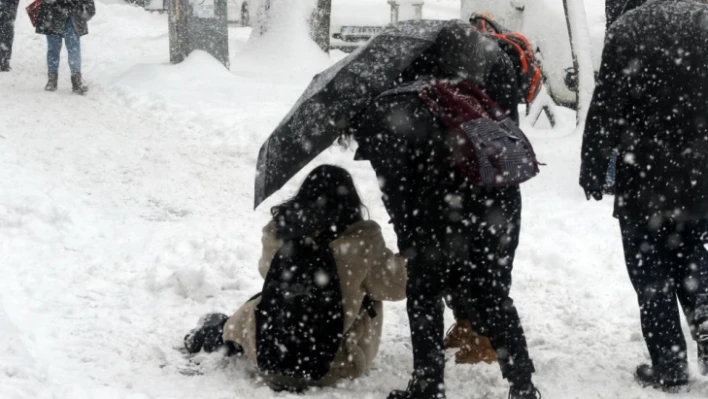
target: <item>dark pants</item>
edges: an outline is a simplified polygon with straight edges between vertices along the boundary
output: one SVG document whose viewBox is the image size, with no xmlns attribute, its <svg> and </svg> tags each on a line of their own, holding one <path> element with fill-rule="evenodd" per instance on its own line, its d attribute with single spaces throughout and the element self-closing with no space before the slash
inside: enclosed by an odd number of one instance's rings
<svg viewBox="0 0 708 399">
<path fill-rule="evenodd" d="M 453 298 L 456 313 L 464 318 L 476 319 L 480 333 L 488 336 L 497 353 L 503 376 L 512 382 L 530 380 L 534 367 L 529 357 L 525 338 L 518 313 L 509 294 L 513 261 L 518 242 L 520 227 L 521 197 L 518 187 L 502 189 L 467 189 L 454 193 L 447 189 L 440 189 L 439 195 L 448 199 L 452 196 L 458 198 L 439 206 L 428 205 L 421 211 L 423 220 L 411 237 L 408 267 L 407 306 L 411 330 L 415 369 L 418 374 L 442 377 L 444 372 L 444 354 L 442 345 L 444 330 L 442 297 Z M 439 212 L 447 207 L 447 211 Z"/>
<path fill-rule="evenodd" d="M 10 65 L 10 61 L 12 53 L 12 49 L 14 38 L 14 26 L 18 8 L 19 0 L 0 0 L 0 69 L 8 68 Z"/>
<path fill-rule="evenodd" d="M 708 253 L 703 244 L 701 236 L 705 231 L 705 221 L 697 222 L 680 222 L 648 223 L 642 219 L 635 220 L 631 218 L 621 217 L 620 222 L 627 269 L 638 298 L 642 329 L 652 362 L 654 367 L 667 370 L 685 369 L 687 364 L 686 353 L 686 344 L 681 328 L 678 304 L 682 305 L 683 311 L 694 335 L 698 324 L 708 317 Z"/>
</svg>

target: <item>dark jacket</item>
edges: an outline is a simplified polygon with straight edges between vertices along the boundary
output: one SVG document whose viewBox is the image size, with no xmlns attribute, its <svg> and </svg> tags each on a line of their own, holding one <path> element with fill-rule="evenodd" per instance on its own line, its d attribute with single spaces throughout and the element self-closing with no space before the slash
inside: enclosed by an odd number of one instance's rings
<svg viewBox="0 0 708 399">
<path fill-rule="evenodd" d="M 55 35 L 63 36 L 65 31 L 66 22 L 70 17 L 77 36 L 82 36 L 88 34 L 88 22 L 96 13 L 94 0 L 44 0 L 41 6 L 36 27 L 36 34 Z"/>
<path fill-rule="evenodd" d="M 421 228 L 430 231 L 432 223 L 442 229 L 446 228 L 433 220 L 454 218 L 454 214 L 447 218 L 446 212 L 459 212 L 448 207 L 445 194 L 458 192 L 463 183 L 459 178 L 454 178 L 454 167 L 439 162 L 440 154 L 449 150 L 443 140 L 430 139 L 444 136 L 445 127 L 440 124 L 417 95 L 407 99 L 393 98 L 376 101 L 365 113 L 354 136 L 359 146 L 356 159 L 369 160 L 379 179 L 385 206 L 391 218 L 398 238 L 400 251 L 405 251 L 413 246 L 412 235 L 416 229 Z M 453 64 L 447 58 L 454 54 L 458 64 L 464 60 L 474 65 L 461 64 L 454 68 L 437 68 L 431 65 L 417 64 L 402 75 L 404 81 L 427 75 L 432 71 L 435 77 L 454 78 L 449 70 L 457 69 L 468 79 L 479 85 L 508 112 L 514 120 L 518 120 L 518 96 L 516 76 L 512 62 L 496 43 L 480 34 L 473 33 L 464 44 L 472 47 L 461 52 L 452 50 L 444 43 L 433 58 L 440 56 L 440 64 L 445 65 Z M 476 197 L 483 201 L 487 193 L 477 193 Z M 475 57 L 464 57 L 459 54 L 473 54 Z"/>
<path fill-rule="evenodd" d="M 580 184 L 587 192 L 600 190 L 604 182 L 610 156 L 615 149 L 620 153 L 617 167 L 615 217 L 648 218 L 662 216 L 683 220 L 708 218 L 708 56 L 708 31 L 704 28 L 708 15 L 708 6 L 693 0 L 650 0 L 621 16 L 608 31 L 596 88 L 589 111 L 583 140 Z"/>
</svg>

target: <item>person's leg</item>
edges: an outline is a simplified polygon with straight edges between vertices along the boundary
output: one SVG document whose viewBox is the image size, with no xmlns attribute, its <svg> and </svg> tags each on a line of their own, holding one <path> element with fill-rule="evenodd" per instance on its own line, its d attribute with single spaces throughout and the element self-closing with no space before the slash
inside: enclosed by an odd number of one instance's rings
<svg viewBox="0 0 708 399">
<path fill-rule="evenodd" d="M 482 327 L 479 332 L 488 336 L 497 352 L 498 360 L 503 376 L 514 386 L 531 386 L 531 376 L 535 370 L 529 355 L 525 336 L 517 310 L 509 293 L 511 287 L 514 256 L 518 244 L 520 229 L 521 198 L 518 187 L 477 191 L 470 200 L 470 209 L 476 222 L 471 225 L 472 230 L 470 267 L 468 269 L 470 286 L 468 290 L 469 306 L 479 312 Z"/>
<path fill-rule="evenodd" d="M 0 8 L 0 71 L 9 71 L 10 67 L 10 62 L 14 38 L 14 26 L 18 8 L 19 0 L 2 0 Z"/>
<path fill-rule="evenodd" d="M 445 266 L 441 251 L 434 241 L 429 238 L 434 235 L 429 232 L 418 232 L 413 239 L 414 246 L 406 251 L 408 260 L 407 301 L 407 309 L 410 327 L 414 364 L 413 376 L 406 391 L 393 390 L 387 399 L 441 399 L 445 397 L 444 382 L 444 368 L 445 362 L 443 345 L 444 323 L 443 317 L 444 307 L 442 300 L 445 281 Z"/>
<path fill-rule="evenodd" d="M 48 74 L 58 74 L 61 50 L 62 46 L 62 37 L 57 35 L 47 35 L 48 48 L 47 56 Z"/>
<path fill-rule="evenodd" d="M 81 48 L 80 37 L 76 33 L 71 18 L 68 18 L 66 23 L 64 35 L 64 41 L 65 39 L 68 55 L 68 61 L 70 70 L 72 75 L 81 74 Z"/>
<path fill-rule="evenodd" d="M 628 273 L 638 298 L 642 330 L 652 362 L 653 373 L 663 376 L 662 385 L 675 385 L 684 381 L 687 377 L 686 343 L 681 329 L 676 290 L 676 282 L 672 275 L 673 263 L 668 241 L 667 226 L 651 230 L 643 219 L 635 220 L 626 218 L 620 218 L 620 224 Z"/>
</svg>

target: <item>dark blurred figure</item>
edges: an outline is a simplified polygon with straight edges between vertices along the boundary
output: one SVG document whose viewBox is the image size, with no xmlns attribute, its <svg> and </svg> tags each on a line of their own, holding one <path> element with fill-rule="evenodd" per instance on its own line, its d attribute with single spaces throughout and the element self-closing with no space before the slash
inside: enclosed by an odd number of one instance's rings
<svg viewBox="0 0 708 399">
<path fill-rule="evenodd" d="M 379 179 L 384 204 L 391 218 L 401 252 L 408 259 L 407 310 L 410 323 L 414 362 L 414 372 L 407 389 L 391 392 L 388 399 L 445 399 L 444 377 L 443 320 L 443 297 L 453 298 L 457 317 L 468 319 L 479 314 L 478 332 L 489 337 L 496 352 L 503 377 L 511 383 L 509 398 L 515 399 L 536 399 L 539 395 L 532 381 L 534 366 L 530 358 L 522 325 L 510 293 L 514 255 L 518 244 L 521 219 L 521 194 L 518 185 L 503 187 L 475 187 L 439 160 L 439 154 L 448 150 L 436 145 L 435 137 L 444 137 L 446 129 L 417 96 L 382 96 L 368 109 L 353 136 L 358 144 L 357 159 L 369 160 Z M 478 85 L 518 122 L 517 105 L 522 101 L 513 62 L 497 43 L 467 25 L 462 24 L 439 35 L 437 47 L 401 75 L 402 84 L 431 76 L 437 79 L 467 79 Z"/>
<path fill-rule="evenodd" d="M 18 8 L 19 0 L 0 0 L 0 72 L 8 72 L 11 70 L 10 63 L 14 38 L 14 26 Z"/>
<path fill-rule="evenodd" d="M 708 373 L 708 253 L 704 246 L 708 239 L 708 104 L 705 97 L 708 92 L 708 31 L 704 29 L 708 16 L 708 0 L 650 0 L 641 5 L 639 1 L 628 3 L 624 13 L 608 30 L 597 85 L 589 112 L 583 141 L 580 183 L 589 198 L 601 199 L 609 160 L 614 152 L 618 154 L 614 216 L 619 218 L 627 268 L 639 301 L 642 328 L 652 364 L 638 366 L 635 376 L 639 383 L 673 391 L 688 383 L 687 348 L 681 329 L 678 304 L 682 307 L 694 338 L 698 341 L 699 367 L 702 374 Z"/>
</svg>

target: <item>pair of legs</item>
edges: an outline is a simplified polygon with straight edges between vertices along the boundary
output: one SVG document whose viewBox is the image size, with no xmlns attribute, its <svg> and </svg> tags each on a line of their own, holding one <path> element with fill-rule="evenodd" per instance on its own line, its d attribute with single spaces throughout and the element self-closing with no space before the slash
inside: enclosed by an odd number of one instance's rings
<svg viewBox="0 0 708 399">
<path fill-rule="evenodd" d="M 687 347 L 681 327 L 679 309 L 680 303 L 695 340 L 699 324 L 708 319 L 708 252 L 703 244 L 707 221 L 678 222 L 665 220 L 626 217 L 619 218 L 628 273 L 637 295 L 639 304 L 642 330 L 654 369 L 671 376 L 686 377 L 687 361 Z"/>
<path fill-rule="evenodd" d="M 48 50 L 47 55 L 48 74 L 57 74 L 59 70 L 60 56 L 62 45 L 62 40 L 66 43 L 69 67 L 72 75 L 81 74 L 81 49 L 80 38 L 77 34 L 72 22 L 71 18 L 67 18 L 64 31 L 63 37 L 58 35 L 47 35 Z"/>
<path fill-rule="evenodd" d="M 514 385 L 530 384 L 534 368 L 529 356 L 523 330 L 518 313 L 509 294 L 514 257 L 520 230 L 521 197 L 518 187 L 499 189 L 470 189 L 460 192 L 462 207 L 433 217 L 413 234 L 408 266 L 407 307 L 411 329 L 415 374 L 442 381 L 444 370 L 443 333 L 444 333 L 442 296 L 453 297 L 456 314 L 470 319 L 477 318 L 476 328 L 489 338 L 498 355 L 498 360 L 503 376 Z M 435 211 L 422 217 L 437 214 L 437 207 L 426 207 Z M 460 205 L 454 200 L 455 208 Z M 449 192 L 441 195 L 449 196 Z"/>
<path fill-rule="evenodd" d="M 10 68 L 10 62 L 14 38 L 14 26 L 16 18 L 19 0 L 3 0 L 0 6 L 0 71 L 8 71 Z"/>
</svg>

